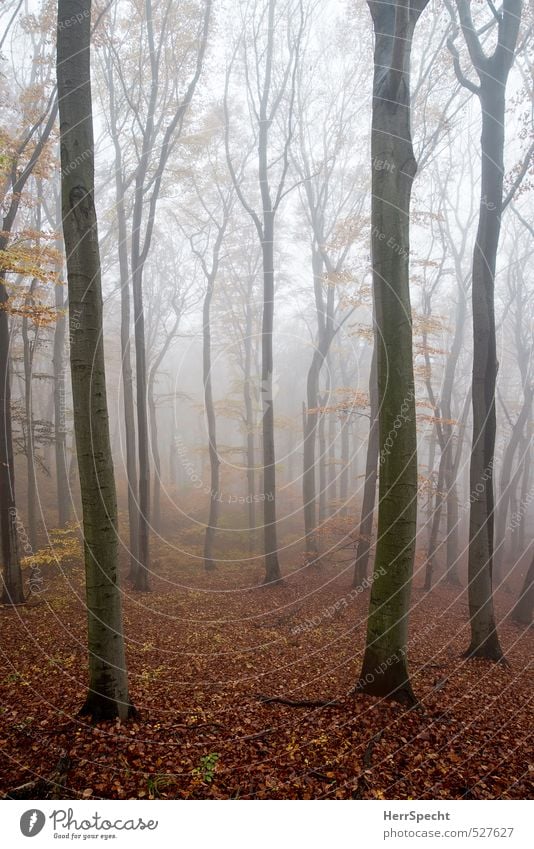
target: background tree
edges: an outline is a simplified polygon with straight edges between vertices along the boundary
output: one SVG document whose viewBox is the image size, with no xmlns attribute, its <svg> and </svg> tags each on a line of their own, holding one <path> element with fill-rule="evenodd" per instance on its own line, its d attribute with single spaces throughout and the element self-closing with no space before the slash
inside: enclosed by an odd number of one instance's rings
<svg viewBox="0 0 534 849">
<path fill-rule="evenodd" d="M 496 263 L 503 207 L 505 100 L 506 84 L 514 59 L 522 7 L 521 0 L 504 0 L 500 14 L 491 5 L 491 13 L 497 25 L 497 40 L 493 52 L 488 56 L 473 21 L 469 0 L 456 0 L 460 25 L 472 65 L 479 79 L 478 85 L 472 82 L 462 73 L 459 54 L 455 44 L 456 28 L 448 43 L 453 55 L 459 81 L 479 98 L 482 113 L 480 207 L 478 228 L 473 255 L 472 282 L 473 326 L 473 366 L 472 389 L 473 434 L 470 473 L 469 582 L 469 603 L 471 630 L 471 639 L 467 656 L 501 660 L 502 652 L 497 633 L 493 606 L 492 577 L 494 538 L 494 502 L 493 471 L 496 427 L 495 388 L 498 367 L 496 347 L 494 292 Z"/>
<path fill-rule="evenodd" d="M 17 517 L 13 456 L 13 442 L 11 412 L 9 306 L 9 295 L 6 286 L 6 275 L 11 268 L 10 261 L 6 256 L 26 187 L 46 148 L 57 115 L 57 101 L 49 80 L 36 77 L 46 65 L 46 52 L 49 47 L 44 31 L 36 41 L 28 87 L 35 92 L 36 85 L 40 88 L 41 96 L 33 109 L 25 107 L 23 95 L 19 107 L 14 105 L 11 116 L 13 131 L 8 135 L 7 129 L 2 131 L 4 148 L 7 152 L 0 161 L 1 172 L 2 228 L 0 235 L 0 481 L 0 529 L 3 570 L 3 582 L 2 597 L 4 602 L 17 604 L 25 601 L 20 568 L 16 529 Z M 6 38 L 16 16 L 15 10 L 3 34 L 2 41 Z"/>
<path fill-rule="evenodd" d="M 265 583 L 274 583 L 281 580 L 278 552 L 276 517 L 276 485 L 273 384 L 273 337 L 275 276 L 274 259 L 275 219 L 284 195 L 289 165 L 289 152 L 294 130 L 295 83 L 305 22 L 302 0 L 298 0 L 281 9 L 276 0 L 267 0 L 244 12 L 242 32 L 226 77 L 224 105 L 226 131 L 225 140 L 228 164 L 237 195 L 254 222 L 262 249 L 263 285 L 262 350 L 261 390 L 263 401 L 262 433 L 263 439 L 263 484 Z M 252 145 L 256 154 L 256 173 L 261 201 L 260 212 L 255 210 L 245 195 L 230 150 L 230 133 L 229 88 L 232 68 L 239 48 L 243 55 L 247 102 L 254 120 Z M 273 148 L 272 137 L 276 120 L 283 125 L 282 137 L 277 150 Z M 273 166 L 277 162 L 279 171 L 276 182 L 273 177 Z M 280 58 L 277 49 L 283 51 Z"/>
</svg>

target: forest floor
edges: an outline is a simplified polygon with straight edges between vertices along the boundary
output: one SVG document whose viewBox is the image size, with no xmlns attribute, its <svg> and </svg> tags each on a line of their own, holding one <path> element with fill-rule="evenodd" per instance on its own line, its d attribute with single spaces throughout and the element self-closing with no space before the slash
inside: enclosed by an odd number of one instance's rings
<svg viewBox="0 0 534 849">
<path fill-rule="evenodd" d="M 91 724 L 76 714 L 84 700 L 86 679 L 85 616 L 82 567 L 75 566 L 64 574 L 49 568 L 38 603 L 0 611 L 0 790 L 9 798 L 119 798 L 316 799 L 532 798 L 534 788 L 532 682 L 533 630 L 525 632 L 505 618 L 514 596 L 503 592 L 496 599 L 500 638 L 510 666 L 461 659 L 468 642 L 466 594 L 441 583 L 430 593 L 424 593 L 416 577 L 412 599 L 409 658 L 414 690 L 420 701 L 417 710 L 363 695 L 349 695 L 360 673 L 369 593 L 351 593 L 350 574 L 333 566 L 293 571 L 279 587 L 249 589 L 259 577 L 259 566 L 225 565 L 206 575 L 192 561 L 179 566 L 170 558 L 158 560 L 151 593 L 133 594 L 125 581 L 124 611 L 131 695 L 139 714 L 133 722 Z M 264 699 L 335 701 L 328 706 L 294 706 Z"/>
</svg>

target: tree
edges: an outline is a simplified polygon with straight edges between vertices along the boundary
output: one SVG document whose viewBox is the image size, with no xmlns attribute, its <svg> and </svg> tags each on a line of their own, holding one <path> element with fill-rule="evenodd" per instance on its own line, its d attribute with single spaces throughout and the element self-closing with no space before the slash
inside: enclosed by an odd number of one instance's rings
<svg viewBox="0 0 534 849">
<path fill-rule="evenodd" d="M 13 440 L 11 415 L 9 298 L 6 282 L 6 275 L 9 268 L 6 255 L 26 186 L 46 148 L 57 113 L 57 103 L 54 90 L 50 93 L 48 79 L 41 83 L 42 97 L 34 113 L 21 107 L 22 126 L 17 126 L 12 136 L 6 136 L 2 130 L 3 141 L 8 154 L 0 160 L 2 175 L 1 197 L 3 209 L 2 227 L 0 234 L 0 532 L 3 569 L 2 584 L 2 600 L 6 603 L 18 604 L 25 601 L 19 559 L 16 527 L 18 518 L 15 495 L 15 484 L 13 460 Z M 36 47 L 33 57 L 32 69 L 46 65 L 43 52 L 46 39 L 40 39 Z M 2 43 L 16 16 L 16 11 L 9 22 L 8 27 L 2 38 Z M 34 79 L 33 72 L 29 87 L 38 86 L 39 81 Z M 15 108 L 13 121 L 20 116 Z M 24 103 L 24 91 L 20 99 Z"/>
<path fill-rule="evenodd" d="M 505 200 L 503 196 L 504 165 L 504 136 L 507 80 L 515 55 L 523 0 L 503 0 L 502 10 L 498 13 L 491 3 L 491 12 L 497 26 L 497 39 L 493 52 L 488 56 L 473 22 L 469 0 L 456 0 L 460 26 L 473 68 L 480 83 L 475 84 L 463 74 L 455 41 L 458 25 L 448 42 L 459 81 L 479 98 L 482 113 L 480 207 L 478 227 L 473 254 L 472 279 L 473 335 L 472 409 L 473 413 L 473 431 L 470 470 L 470 503 L 468 568 L 471 641 L 465 655 L 500 661 L 503 656 L 497 633 L 493 605 L 492 579 L 494 538 L 494 502 L 493 471 L 496 428 L 495 389 L 498 365 L 496 346 L 494 290 L 496 263 L 502 216 Z M 449 3 L 454 23 L 456 18 Z"/>
<path fill-rule="evenodd" d="M 194 283 L 184 269 L 183 252 L 178 250 L 175 243 L 176 227 L 172 220 L 170 233 L 160 230 L 157 235 L 159 245 L 162 249 L 153 255 L 149 260 L 147 279 L 147 358 L 148 371 L 147 393 L 149 416 L 151 452 L 154 467 L 152 493 L 152 528 L 157 533 L 161 533 L 161 461 L 158 434 L 158 425 L 156 387 L 161 366 L 177 338 L 180 324 L 190 305 L 190 296 Z M 172 244 L 167 241 L 171 237 Z"/>
<path fill-rule="evenodd" d="M 126 459 L 126 472 L 128 488 L 129 547 L 130 566 L 129 577 L 135 582 L 138 566 L 139 523 L 138 480 L 136 453 L 135 411 L 131 353 L 131 300 L 128 249 L 128 237 L 126 199 L 126 178 L 121 145 L 121 134 L 124 124 L 119 121 L 117 102 L 117 88 L 115 84 L 114 51 L 110 44 L 106 42 L 103 57 L 109 101 L 109 107 L 106 111 L 109 132 L 113 142 L 115 158 L 114 166 L 117 232 L 117 249 L 119 265 L 121 318 L 121 370 L 123 394 Z M 115 18 L 117 13 L 117 3 L 114 8 Z"/>
<path fill-rule="evenodd" d="M 258 341 L 261 335 L 261 317 L 257 302 L 258 277 L 261 266 L 261 251 L 250 221 L 245 221 L 246 226 L 239 227 L 234 234 L 233 246 L 226 250 L 226 266 L 232 283 L 233 297 L 229 300 L 225 297 L 221 305 L 229 329 L 235 340 L 231 350 L 236 352 L 232 358 L 237 369 L 239 390 L 243 397 L 243 413 L 240 417 L 244 434 L 243 454 L 246 461 L 248 532 L 248 550 L 250 555 L 254 554 L 256 531 L 256 459 L 255 440 L 258 428 L 254 397 L 256 390 L 254 374 L 260 374 L 256 364 L 258 357 Z M 225 336 L 228 332 L 225 326 L 223 330 Z"/>
<path fill-rule="evenodd" d="M 88 624 L 89 691 L 81 713 L 92 715 L 93 719 L 128 718 L 134 710 L 129 698 L 123 632 L 118 566 L 118 539 L 116 493 L 109 435 L 102 328 L 102 300 L 97 221 L 94 199 L 94 152 L 90 65 L 91 0 L 58 0 L 57 73 L 60 122 L 63 232 L 67 261 L 69 308 L 71 331 L 70 361 L 74 412 L 74 425 L 82 502 Z"/>
<path fill-rule="evenodd" d="M 506 540 L 507 520 L 509 511 L 515 517 L 516 512 L 514 506 L 518 482 L 524 466 L 528 467 L 525 456 L 524 442 L 529 423 L 531 419 L 534 396 L 534 378 L 531 361 L 532 349 L 532 339 L 531 326 L 533 311 L 533 294 L 529 290 L 524 279 L 524 268 L 532 257 L 528 255 L 521 260 L 517 259 L 509 265 L 507 277 L 507 287 L 510 299 L 508 309 L 504 312 L 511 313 L 511 324 L 509 330 L 514 342 L 516 363 L 520 378 L 520 390 L 513 395 L 516 404 L 522 395 L 522 399 L 515 421 L 512 422 L 502 396 L 498 393 L 501 405 L 511 429 L 507 434 L 501 465 L 495 524 L 494 575 L 497 582 L 502 581 Z M 514 528 L 520 523 L 516 520 L 511 523 Z M 514 462 L 518 453 L 517 466 L 514 470 Z"/>
<path fill-rule="evenodd" d="M 377 343 L 376 326 L 373 330 L 374 341 L 369 376 L 369 430 L 366 454 L 365 478 L 354 566 L 353 581 L 353 587 L 361 586 L 367 575 L 370 552 L 376 496 L 379 449 L 378 389 L 377 380 Z"/>
<path fill-rule="evenodd" d="M 118 197 L 122 199 L 124 190 L 131 181 L 133 194 L 131 218 L 130 265 L 133 305 L 136 375 L 138 474 L 139 492 L 137 566 L 134 576 L 134 587 L 139 590 L 149 590 L 150 463 L 149 456 L 149 429 L 147 391 L 147 361 L 145 337 L 145 314 L 143 302 L 143 273 L 152 243 L 157 209 L 167 164 L 179 138 L 201 74 L 207 43 L 212 4 L 211 0 L 205 0 L 202 13 L 193 5 L 192 23 L 184 18 L 173 22 L 174 7 L 170 2 L 156 9 L 151 0 L 145 0 L 142 6 L 140 29 L 147 37 L 139 42 L 146 51 L 141 59 L 137 54 L 127 64 L 133 68 L 133 78 L 124 75 L 122 58 L 116 57 L 115 68 L 128 112 L 127 126 L 132 138 L 133 155 L 138 160 L 129 180 L 117 180 Z M 184 28 L 185 52 L 181 62 L 181 70 L 190 74 L 186 87 L 181 91 L 182 74 L 169 73 L 165 63 L 169 59 L 171 42 L 182 24 Z M 129 317 L 129 305 L 123 299 L 122 316 L 122 352 L 127 353 L 126 327 Z M 122 255 L 121 286 L 124 294 L 126 269 Z M 121 244 L 124 240 L 124 228 L 119 217 Z M 113 90 L 114 81 L 108 67 L 108 79 Z M 144 63 L 145 74 L 139 75 L 139 63 Z M 117 132 L 119 125 L 115 115 L 113 132 Z M 129 488 L 136 484 L 130 473 Z M 132 413 L 129 402 L 124 414 Z"/>
<path fill-rule="evenodd" d="M 257 179 L 261 201 L 261 211 L 256 211 L 246 197 L 236 172 L 230 150 L 230 115 L 228 101 L 230 78 L 239 43 L 236 48 L 226 79 L 224 105 L 226 131 L 225 136 L 227 162 L 238 198 L 254 223 L 262 249 L 263 291 L 261 392 L 263 403 L 262 431 L 263 441 L 263 487 L 265 584 L 281 581 L 278 551 L 276 516 L 276 486 L 273 381 L 273 338 L 275 281 L 274 258 L 275 219 L 284 196 L 289 164 L 289 152 L 294 130 L 295 83 L 305 22 L 302 0 L 297 1 L 284 9 L 284 19 L 290 29 L 283 36 L 281 20 L 276 16 L 278 0 L 267 0 L 254 7 L 249 19 L 245 21 L 240 41 L 244 56 L 246 91 L 254 121 L 254 146 L 256 155 Z M 277 119 L 284 127 L 279 151 L 272 144 L 273 128 Z M 250 59 L 246 28 L 248 24 L 254 36 L 253 47 L 254 63 L 249 66 Z M 276 46 L 286 49 L 282 59 L 277 61 Z M 279 172 L 276 186 L 273 175 L 273 165 L 278 165 Z M 287 101 L 283 110 L 283 99 Z"/>
<path fill-rule="evenodd" d="M 293 164 L 301 182 L 300 193 L 304 218 L 311 236 L 311 265 L 317 328 L 315 333 L 313 353 L 306 380 L 306 412 L 303 422 L 304 435 L 302 485 L 305 543 L 308 561 L 313 563 L 318 553 L 316 534 L 316 445 L 318 425 L 318 402 L 321 372 L 334 339 L 353 311 L 346 309 L 344 294 L 351 277 L 346 268 L 347 259 L 363 225 L 362 211 L 367 193 L 358 189 L 360 175 L 354 161 L 356 114 L 360 106 L 356 93 L 362 82 L 362 71 L 365 66 L 365 49 L 360 63 L 347 69 L 342 61 L 332 66 L 329 55 L 321 43 L 318 58 L 312 65 L 308 55 L 297 76 L 296 96 L 299 119 L 297 136 L 298 144 L 292 156 Z M 335 446 L 333 436 L 336 419 L 329 416 L 328 482 L 326 491 L 321 488 L 321 514 L 326 511 L 327 497 L 335 497 Z M 321 77 L 323 89 L 318 97 L 316 85 L 317 73 Z M 325 456 L 319 458 L 319 472 L 324 474 Z M 348 431 L 344 427 L 341 432 L 348 438 Z"/>
<path fill-rule="evenodd" d="M 511 617 L 517 624 L 532 627 L 533 622 L 534 604 L 534 557 L 530 562 L 521 592 L 511 612 Z"/>
<path fill-rule="evenodd" d="M 414 559 L 417 512 L 417 469 L 415 403 L 412 349 L 412 328 L 409 283 L 409 217 L 411 190 L 416 169 L 410 131 L 410 91 L 409 78 L 412 41 L 416 24 L 428 0 L 416 0 L 407 4 L 399 0 L 369 1 L 375 32 L 371 161 L 385 166 L 372 168 L 372 202 L 371 223 L 373 284 L 376 321 L 379 428 L 379 490 L 378 537 L 367 630 L 367 639 L 360 680 L 360 689 L 367 693 L 414 701 L 406 658 L 410 593 Z"/>
<path fill-rule="evenodd" d="M 58 235 L 56 242 L 57 259 L 56 270 L 56 284 L 54 288 L 54 301 L 56 313 L 56 320 L 54 333 L 52 362 L 53 368 L 54 394 L 54 438 L 57 494 L 58 522 L 61 528 L 70 520 L 70 509 L 69 486 L 67 468 L 67 441 L 65 353 L 66 322 L 65 317 L 66 307 L 64 295 L 63 271 L 64 263 L 64 254 L 62 242 Z M 61 224 L 61 202 L 60 191 L 56 190 L 54 197 L 54 230 L 59 231 Z"/>
<path fill-rule="evenodd" d="M 213 398 L 212 373 L 212 330 L 211 311 L 216 282 L 219 271 L 222 247 L 228 225 L 234 194 L 233 185 L 221 178 L 219 151 L 220 134 L 217 128 L 214 135 L 205 146 L 202 158 L 204 165 L 204 179 L 192 175 L 194 197 L 187 211 L 190 225 L 183 228 L 188 232 L 191 250 L 200 266 L 205 282 L 205 288 L 202 311 L 204 408 L 206 417 L 210 466 L 210 501 L 208 520 L 205 531 L 204 548 L 204 566 L 207 571 L 215 570 L 214 549 L 215 535 L 218 523 L 220 499 L 220 460 L 217 444 L 216 416 Z M 191 223 L 195 229 L 191 233 Z"/>
</svg>

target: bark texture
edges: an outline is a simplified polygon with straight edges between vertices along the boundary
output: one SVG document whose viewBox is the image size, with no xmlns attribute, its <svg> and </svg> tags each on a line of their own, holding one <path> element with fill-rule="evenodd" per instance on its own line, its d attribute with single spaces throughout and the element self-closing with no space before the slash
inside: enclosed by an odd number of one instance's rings
<svg viewBox="0 0 534 849">
<path fill-rule="evenodd" d="M 460 23 L 472 64 L 480 82 L 476 85 L 463 75 L 454 43 L 449 39 L 449 46 L 453 53 L 457 75 L 462 84 L 479 97 L 482 116 L 481 153 L 481 194 L 478 227 L 473 255 L 472 276 L 473 334 L 472 406 L 473 414 L 473 433 L 470 469 L 470 502 L 468 567 L 471 640 L 465 655 L 496 660 L 502 659 L 502 651 L 497 634 L 493 603 L 494 506 L 493 470 L 496 429 L 495 388 L 498 365 L 496 347 L 494 289 L 495 273 L 503 207 L 505 96 L 507 80 L 514 58 L 523 0 L 504 0 L 497 22 L 497 43 L 492 55 L 486 55 L 472 21 L 469 1 L 457 0 Z"/>
<path fill-rule="evenodd" d="M 108 421 L 102 329 L 102 300 L 97 221 L 94 200 L 94 151 L 90 73 L 91 0 L 58 0 L 57 70 L 60 123 L 63 231 L 66 250 L 71 334 L 70 360 L 74 414 L 74 425 L 82 501 L 88 630 L 89 670 L 89 691 L 81 713 L 92 715 L 94 720 L 114 718 L 126 719 L 134 711 L 129 698 L 124 644 L 118 566 L 117 506 Z"/>
<path fill-rule="evenodd" d="M 412 39 L 416 23 L 426 3 L 378 2 L 369 2 L 375 34 L 372 136 L 372 161 L 389 163 L 387 168 L 372 168 L 372 253 L 374 298 L 376 318 L 379 419 L 379 494 L 378 529 L 374 579 L 371 594 L 366 645 L 359 687 L 367 693 L 414 701 L 407 665 L 407 643 L 410 594 L 414 560 L 417 513 L 417 468 L 415 402 L 412 351 L 412 328 L 409 283 L 409 217 L 411 190 L 416 167 L 410 132 L 410 94 L 409 75 Z"/>
</svg>

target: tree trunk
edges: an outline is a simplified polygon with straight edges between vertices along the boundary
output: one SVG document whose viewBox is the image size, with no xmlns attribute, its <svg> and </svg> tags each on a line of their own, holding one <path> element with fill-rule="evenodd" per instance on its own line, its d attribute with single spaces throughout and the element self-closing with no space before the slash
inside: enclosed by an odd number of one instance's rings
<svg viewBox="0 0 534 849">
<path fill-rule="evenodd" d="M 494 304 L 494 285 L 496 260 L 500 231 L 504 167 L 503 162 L 505 107 L 504 87 L 497 80 L 484 78 L 481 82 L 480 95 L 482 110 L 482 160 L 480 217 L 473 258 L 472 284 L 474 345 L 472 385 L 473 439 L 470 469 L 470 502 L 468 578 L 469 582 L 469 605 L 471 628 L 471 640 L 466 656 L 499 660 L 503 657 L 495 624 L 492 583 L 494 531 L 494 508 L 493 469 L 496 428 L 495 387 L 498 366 L 496 348 Z"/>
<path fill-rule="evenodd" d="M 37 281 L 34 277 L 25 300 L 25 307 L 21 329 L 23 344 L 24 390 L 25 422 L 25 439 L 27 482 L 27 534 L 32 550 L 36 552 L 37 544 L 37 523 L 36 514 L 37 488 L 35 458 L 34 424 L 33 417 L 33 363 L 37 334 L 34 334 L 34 338 L 30 340 L 29 327 L 30 317 L 29 313 L 34 303 L 34 294 Z M 36 229 L 40 229 L 39 225 Z"/>
<path fill-rule="evenodd" d="M 350 413 L 342 417 L 340 425 L 341 429 L 341 461 L 340 484 L 340 490 L 339 494 L 340 502 L 340 514 L 345 517 L 348 512 L 348 505 L 347 505 L 349 489 L 350 446 Z"/>
<path fill-rule="evenodd" d="M 315 453 L 317 433 L 319 398 L 319 374 L 324 358 L 320 350 L 316 349 L 314 353 L 307 377 L 307 408 L 304 414 L 303 459 L 303 466 L 302 485 L 306 557 L 312 562 L 318 552 L 317 542 L 315 537 L 316 519 L 316 499 L 315 482 L 316 466 Z M 321 457 L 319 462 L 325 462 Z"/>
<path fill-rule="evenodd" d="M 327 503 L 327 512 L 329 516 L 335 513 L 337 508 L 337 482 L 336 459 L 337 421 L 336 412 L 330 412 L 328 420 L 328 448 L 327 471 L 328 482 Z M 333 406 L 332 402 L 333 398 L 332 391 L 332 383 L 330 380 L 329 387 L 329 406 Z"/>
<path fill-rule="evenodd" d="M 151 369 L 148 382 L 148 404 L 150 435 L 151 450 L 154 467 L 153 481 L 152 506 L 152 527 L 156 533 L 160 533 L 161 529 L 161 464 L 158 441 L 157 412 L 154 394 L 155 370 Z"/>
<path fill-rule="evenodd" d="M 445 455 L 445 478 L 447 521 L 446 562 L 446 580 L 454 586 L 459 586 L 460 582 L 458 574 L 459 542 L 458 524 L 459 520 L 457 489 L 457 471 L 462 452 L 466 416 L 468 409 L 465 405 L 458 427 L 456 451 L 454 451 L 453 439 L 454 427 L 452 423 L 452 399 L 457 365 L 463 343 L 467 312 L 467 303 L 465 290 L 461 282 L 458 288 L 459 300 L 456 308 L 454 336 L 450 352 L 446 364 L 441 401 L 441 409 L 444 420 L 443 429 L 444 440 L 443 451 Z M 462 268 L 458 262 L 458 277 Z"/>
<path fill-rule="evenodd" d="M 516 511 L 511 505 L 511 501 L 514 495 L 517 482 L 516 474 L 512 475 L 512 468 L 517 449 L 523 437 L 524 431 L 531 414 L 533 393 L 533 388 L 526 386 L 524 390 L 524 398 L 523 405 L 507 442 L 502 461 L 499 498 L 496 513 L 494 564 L 495 579 L 499 584 L 502 579 L 502 574 L 504 555 L 504 550 L 506 542 L 506 525 L 510 506 L 512 515 Z"/>
<path fill-rule="evenodd" d="M 377 345 L 375 328 L 373 351 L 370 370 L 369 386 L 370 424 L 367 445 L 365 479 L 362 506 L 359 525 L 356 555 L 354 566 L 353 587 L 361 586 L 367 577 L 371 544 L 376 495 L 379 448 L 378 395 L 377 372 Z"/>
<path fill-rule="evenodd" d="M 262 248 L 263 264 L 263 280 L 264 284 L 262 330 L 262 376 L 261 389 L 263 414 L 262 419 L 264 477 L 263 481 L 265 580 L 266 584 L 280 582 L 281 576 L 278 555 L 276 515 L 276 481 L 275 458 L 274 424 L 273 371 L 273 331 L 274 309 L 274 216 L 272 212 L 264 209 L 264 223 Z M 266 180 L 267 169 L 266 158 L 268 152 L 264 149 L 265 166 L 260 170 L 265 171 Z"/>
<path fill-rule="evenodd" d="M 513 522 L 512 527 L 512 548 L 511 557 L 515 563 L 525 549 L 525 518 L 529 501 L 529 490 L 531 467 L 531 444 L 532 436 L 530 424 L 527 429 L 522 476 L 520 499 L 520 508 L 517 516 Z"/>
<path fill-rule="evenodd" d="M 24 593 L 18 552 L 17 527 L 18 518 L 15 500 L 15 488 L 11 416 L 11 399 L 9 358 L 10 338 L 8 312 L 8 295 L 5 286 L 5 273 L 0 271 L 0 517 L 1 549 L 3 566 L 2 581 L 2 604 L 19 604 L 24 602 Z M 5 250 L 7 246 L 7 237 L 0 235 L 0 250 Z"/>
<path fill-rule="evenodd" d="M 519 597 L 510 614 L 513 621 L 520 625 L 531 627 L 533 623 L 534 601 L 534 559 L 532 559 Z"/>
<path fill-rule="evenodd" d="M 90 72 L 91 0 L 58 0 L 57 69 L 61 149 L 63 229 L 68 272 L 69 306 L 72 334 L 70 355 L 75 434 L 82 501 L 88 625 L 89 691 L 81 714 L 91 714 L 94 720 L 118 718 L 125 719 L 134 712 L 129 697 L 124 645 L 118 567 L 118 538 L 116 494 L 109 435 L 102 326 L 102 298 L 96 212 L 94 204 L 94 156 Z"/>
<path fill-rule="evenodd" d="M 120 279 L 121 333 L 121 367 L 125 432 L 126 462 L 126 470 L 128 490 L 128 497 L 130 578 L 135 585 L 138 567 L 139 519 L 138 488 L 136 450 L 135 415 L 131 356 L 130 329 L 130 283 L 128 265 L 126 214 L 124 203 L 124 188 L 122 178 L 122 162 L 120 146 L 114 138 L 116 155 L 115 159 L 116 205 L 118 233 L 118 248 Z"/>
<path fill-rule="evenodd" d="M 142 267 L 135 239 L 132 239 L 132 276 L 134 311 L 136 371 L 137 422 L 138 438 L 139 492 L 138 527 L 138 565 L 135 571 L 134 588 L 140 591 L 149 591 L 149 528 L 150 506 L 150 476 L 147 399 L 147 377 L 142 278 Z M 136 226 L 140 228 L 140 220 Z"/>
<path fill-rule="evenodd" d="M 436 485 L 435 504 L 432 519 L 426 562 L 424 588 L 428 592 L 432 587 L 436 553 L 439 546 L 439 532 L 444 501 L 443 491 L 445 478 L 445 466 L 446 458 L 442 451 L 438 471 L 438 476 Z"/>
<path fill-rule="evenodd" d="M 255 427 L 251 388 L 252 372 L 252 307 L 249 296 L 247 304 L 245 347 L 244 380 L 243 390 L 244 394 L 246 439 L 247 488 L 248 524 L 249 531 L 248 540 L 248 546 L 249 556 L 253 555 L 255 548 L 256 525 L 255 504 L 255 456 L 254 433 Z"/>
<path fill-rule="evenodd" d="M 216 421 L 212 390 L 211 331 L 211 318 L 210 311 L 215 282 L 215 272 L 207 278 L 207 286 L 203 306 L 203 373 L 204 397 L 209 445 L 210 475 L 210 495 L 208 520 L 205 531 L 204 550 L 204 564 L 206 571 L 212 571 L 217 567 L 213 558 L 214 541 L 218 523 L 220 496 L 220 478 L 219 471 L 220 463 L 217 446 Z"/>
<path fill-rule="evenodd" d="M 318 431 L 318 447 L 319 455 L 318 462 L 319 484 L 319 512 L 318 519 L 321 528 L 326 519 L 326 494 L 327 488 L 326 479 L 326 436 L 325 432 L 326 422 L 326 415 L 322 410 L 319 414 Z M 318 396 L 319 408 L 324 407 L 327 401 L 327 395 Z"/>
<path fill-rule="evenodd" d="M 372 162 L 388 163 L 388 168 L 372 168 L 372 256 L 377 335 L 377 362 L 379 413 L 379 496 L 378 533 L 374 577 L 371 593 L 366 645 L 359 685 L 362 690 L 373 695 L 386 696 L 414 702 L 407 664 L 408 617 L 415 548 L 417 513 L 417 449 L 412 348 L 412 327 L 409 282 L 409 222 L 411 190 L 416 167 L 410 132 L 410 92 L 409 77 L 412 40 L 415 24 L 427 0 L 408 6 L 400 2 L 369 1 L 375 33 L 372 135 Z"/>
<path fill-rule="evenodd" d="M 67 459 L 66 391 L 65 354 L 66 319 L 64 313 L 66 305 L 64 295 L 63 282 L 58 282 L 63 272 L 63 263 L 59 262 L 55 269 L 59 279 L 54 288 L 56 316 L 53 347 L 54 409 L 54 435 L 58 520 L 59 527 L 64 527 L 70 518 L 70 493 L 68 480 Z M 59 228 L 61 218 L 61 203 L 59 195 L 57 199 L 56 221 Z M 61 256 L 63 246 L 58 238 L 56 245 L 56 249 Z"/>
</svg>

